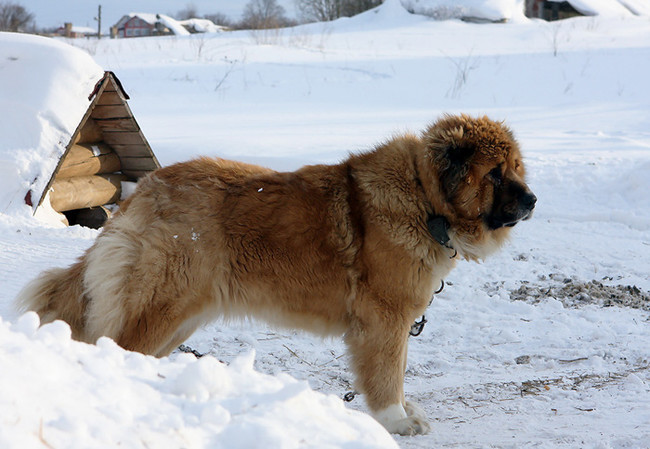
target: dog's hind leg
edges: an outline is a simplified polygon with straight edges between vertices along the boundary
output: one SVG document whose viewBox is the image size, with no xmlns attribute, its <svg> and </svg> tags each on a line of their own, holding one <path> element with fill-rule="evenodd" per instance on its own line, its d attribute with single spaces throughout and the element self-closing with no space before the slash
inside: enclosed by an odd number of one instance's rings
<svg viewBox="0 0 650 449">
<path fill-rule="evenodd" d="M 190 298 L 182 297 L 173 297 L 158 294 L 151 298 L 146 307 L 136 314 L 132 315 L 124 321 L 121 332 L 116 338 L 116 342 L 121 346 L 127 349 L 153 355 L 159 357 L 167 355 L 190 336 L 205 319 L 199 319 L 201 312 L 192 305 L 197 303 Z"/>
<path fill-rule="evenodd" d="M 366 401 L 374 417 L 390 432 L 405 435 L 426 434 L 430 427 L 422 413 L 413 413 L 416 409 L 405 401 L 403 386 L 407 351 L 408 332 L 410 324 L 390 323 L 388 318 L 377 318 L 373 325 L 360 325 L 346 335 L 346 342 L 349 348 L 357 378 L 357 388 L 366 395 Z"/>
<path fill-rule="evenodd" d="M 102 336 L 108 336 L 123 348 L 157 356 L 165 355 L 173 350 L 174 345 L 188 337 L 206 318 L 198 319 L 208 306 L 204 300 L 209 291 L 192 275 L 196 270 L 191 257 L 180 242 L 159 230 L 150 229 L 145 237 L 133 231 L 131 223 L 123 216 L 112 228 L 100 236 L 87 255 L 87 266 L 85 272 L 85 283 L 89 300 L 87 316 L 87 328 L 92 341 Z"/>
</svg>

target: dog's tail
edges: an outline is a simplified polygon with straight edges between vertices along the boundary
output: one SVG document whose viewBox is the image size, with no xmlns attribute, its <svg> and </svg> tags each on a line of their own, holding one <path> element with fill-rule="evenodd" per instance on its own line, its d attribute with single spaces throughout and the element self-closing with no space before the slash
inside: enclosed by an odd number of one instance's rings
<svg viewBox="0 0 650 449">
<path fill-rule="evenodd" d="M 26 285 L 18 295 L 15 301 L 15 307 L 20 312 L 35 311 L 40 316 L 41 324 L 48 323 L 58 319 L 66 322 L 70 325 L 73 339 L 86 341 L 85 320 L 87 303 L 84 293 L 83 278 L 84 264 L 82 260 L 67 268 L 56 268 L 44 272 L 37 278 Z"/>
</svg>

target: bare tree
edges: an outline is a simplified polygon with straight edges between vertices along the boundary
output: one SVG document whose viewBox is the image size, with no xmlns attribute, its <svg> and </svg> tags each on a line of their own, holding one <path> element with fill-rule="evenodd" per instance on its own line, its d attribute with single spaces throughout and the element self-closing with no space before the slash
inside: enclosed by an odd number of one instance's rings
<svg viewBox="0 0 650 449">
<path fill-rule="evenodd" d="M 303 18 L 308 21 L 329 21 L 337 19 L 341 17 L 350 17 L 380 5 L 383 0 L 297 0 L 297 7 Z"/>
<path fill-rule="evenodd" d="M 285 9 L 277 3 L 277 0 L 250 0 L 246 5 L 242 15 L 242 19 L 239 25 L 241 28 L 252 29 L 266 29 L 277 28 L 289 25 L 291 23 L 285 16 Z"/>
<path fill-rule="evenodd" d="M 178 20 L 185 20 L 195 18 L 199 17 L 198 16 L 198 12 L 196 7 L 194 4 L 190 3 L 191 4 L 187 4 L 185 8 L 179 11 L 175 14 L 175 18 Z"/>
<path fill-rule="evenodd" d="M 378 6 L 382 4 L 384 0 L 343 0 L 343 17 L 350 17 L 361 13 L 370 9 Z"/>
<path fill-rule="evenodd" d="M 2 2 L 0 5 L 0 31 L 9 31 L 13 32 L 24 31 L 29 23 L 33 21 L 34 15 L 26 10 L 23 6 L 17 3 L 7 2 Z"/>
<path fill-rule="evenodd" d="M 210 20 L 214 23 L 222 26 L 229 27 L 233 26 L 233 21 L 226 15 L 222 13 L 213 13 L 211 14 L 207 14 L 203 16 L 206 19 Z"/>
<path fill-rule="evenodd" d="M 342 16 L 342 6 L 343 0 L 297 0 L 297 7 L 303 18 L 308 21 L 329 21 L 334 20 Z"/>
</svg>

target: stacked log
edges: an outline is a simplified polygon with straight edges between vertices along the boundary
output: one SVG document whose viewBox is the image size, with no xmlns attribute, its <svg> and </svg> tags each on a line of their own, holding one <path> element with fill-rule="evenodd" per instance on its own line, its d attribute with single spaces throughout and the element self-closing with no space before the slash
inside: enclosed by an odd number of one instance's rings
<svg viewBox="0 0 650 449">
<path fill-rule="evenodd" d="M 125 175 L 118 173 L 121 169 L 120 159 L 109 146 L 102 143 L 76 143 L 70 149 L 62 161 L 50 190 L 50 201 L 52 208 L 59 212 L 65 212 L 78 209 L 91 208 L 117 202 L 121 195 L 121 182 L 128 180 Z"/>
</svg>

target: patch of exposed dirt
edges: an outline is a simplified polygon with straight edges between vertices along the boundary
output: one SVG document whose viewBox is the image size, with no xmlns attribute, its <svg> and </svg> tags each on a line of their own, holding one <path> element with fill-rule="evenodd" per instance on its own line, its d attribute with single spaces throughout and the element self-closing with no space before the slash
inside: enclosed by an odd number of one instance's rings
<svg viewBox="0 0 650 449">
<path fill-rule="evenodd" d="M 511 292 L 509 297 L 513 300 L 521 300 L 536 303 L 550 297 L 562 302 L 567 307 L 575 308 L 589 304 L 594 304 L 604 307 L 610 307 L 615 306 L 632 308 L 650 311 L 650 293 L 642 290 L 636 286 L 612 285 L 607 285 L 595 280 L 584 282 L 564 277 L 560 275 L 550 275 L 549 277 L 543 276 L 539 280 L 552 285 L 537 285 L 529 283 L 523 283 L 518 289 Z"/>
</svg>

